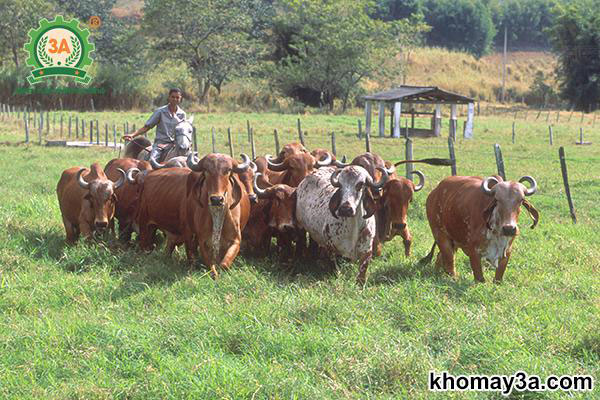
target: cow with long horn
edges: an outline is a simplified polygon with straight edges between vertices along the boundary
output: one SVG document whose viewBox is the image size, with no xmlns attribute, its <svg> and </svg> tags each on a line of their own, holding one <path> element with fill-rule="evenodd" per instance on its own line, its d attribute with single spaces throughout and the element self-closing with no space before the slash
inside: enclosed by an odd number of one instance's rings
<svg viewBox="0 0 600 400">
<path fill-rule="evenodd" d="M 115 189 L 116 200 L 114 217 L 119 221 L 119 239 L 124 242 L 128 243 L 134 230 L 134 222 L 139 202 L 139 186 L 132 184 L 132 180 L 128 178 L 126 183 Z M 130 158 L 121 158 L 109 161 L 105 167 L 104 172 L 109 179 L 116 181 L 121 177 L 120 170 L 126 171 L 128 176 L 141 171 L 148 171 L 153 170 L 149 162 Z"/>
<path fill-rule="evenodd" d="M 313 174 L 306 177 L 296 190 L 297 195 L 296 214 L 298 225 L 309 233 L 312 239 L 332 254 L 340 255 L 353 260 L 359 260 L 360 264 L 357 282 L 363 286 L 365 282 L 368 264 L 372 256 L 373 242 L 376 234 L 375 209 L 375 203 L 372 192 L 381 189 L 385 184 L 388 178 L 388 174 L 385 168 L 378 168 L 381 175 L 380 181 L 375 181 L 363 167 L 351 165 L 341 169 L 330 167 L 320 169 Z"/>
<path fill-rule="evenodd" d="M 472 176 L 453 176 L 444 179 L 428 196 L 426 204 L 428 221 L 435 241 L 429 254 L 421 261 L 430 261 L 437 246 L 440 250 L 436 263 L 436 268 L 443 268 L 450 276 L 455 276 L 454 254 L 459 247 L 469 257 L 475 281 L 484 282 L 481 259 L 486 259 L 496 268 L 495 281 L 501 282 L 510 257 L 512 244 L 519 232 L 517 224 L 521 205 L 525 208 L 533 218 L 532 229 L 538 224 L 539 213 L 526 198 L 537 192 L 537 182 L 530 176 L 523 176 L 518 182 L 504 181 L 498 176 L 484 178 Z M 526 187 L 523 183 L 527 183 L 530 187 Z"/>
<path fill-rule="evenodd" d="M 115 191 L 125 183 L 125 171 L 118 169 L 120 176 L 117 181 L 110 181 L 98 163 L 93 163 L 90 168 L 76 167 L 69 168 L 63 172 L 57 186 L 57 195 L 65 229 L 67 242 L 72 243 L 76 242 L 80 234 L 89 239 L 95 231 L 104 231 L 112 224 L 117 198 Z"/>
<path fill-rule="evenodd" d="M 249 218 L 250 212 L 250 202 L 245 187 L 241 182 L 238 175 L 247 171 L 251 165 L 250 158 L 246 154 L 241 155 L 243 162 L 239 163 L 227 155 L 219 154 L 208 154 L 199 161 L 195 154 L 190 154 L 187 162 L 192 172 L 188 177 L 186 187 L 188 199 L 186 213 L 187 229 L 184 235 L 187 244 L 192 240 L 198 244 L 205 265 L 209 267 L 213 279 L 218 276 L 217 267 L 227 270 L 239 252 L 243 230 Z"/>
</svg>

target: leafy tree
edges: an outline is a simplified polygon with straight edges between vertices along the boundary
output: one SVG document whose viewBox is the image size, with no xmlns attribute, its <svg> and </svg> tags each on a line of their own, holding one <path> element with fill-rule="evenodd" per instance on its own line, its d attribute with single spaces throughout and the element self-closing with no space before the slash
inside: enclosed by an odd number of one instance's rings
<svg viewBox="0 0 600 400">
<path fill-rule="evenodd" d="M 569 3 L 557 5 L 554 9 L 555 17 L 554 23 L 548 31 L 553 46 L 559 57 L 557 68 L 561 97 L 571 102 L 577 109 L 586 110 L 590 107 L 596 108 L 600 99 L 600 4 L 595 0 L 575 0 Z"/>
<path fill-rule="evenodd" d="M 410 17 L 416 14 L 423 14 L 424 8 L 423 0 L 378 0 L 374 9 L 371 15 L 374 18 L 386 21 L 392 21 Z"/>
<path fill-rule="evenodd" d="M 253 0 L 147 0 L 144 10 L 144 24 L 147 34 L 154 39 L 154 47 L 162 56 L 185 63 L 198 82 L 199 97 L 202 102 L 206 101 L 211 86 L 220 90 L 222 84 L 232 77 L 248 74 L 255 65 L 262 52 L 260 42 L 250 34 L 255 26 L 253 16 Z"/>
<path fill-rule="evenodd" d="M 277 14 L 274 21 L 274 41 L 279 43 L 280 57 L 272 71 L 273 82 L 276 87 L 285 94 L 301 98 L 301 93 L 306 90 L 319 96 L 319 103 L 328 105 L 331 111 L 335 99 L 341 99 L 345 110 L 351 94 L 358 89 L 359 82 L 367 78 L 398 72 L 399 62 L 387 62 L 399 53 L 401 24 L 396 22 L 383 22 L 369 17 L 370 1 L 334 0 L 330 1 L 314 0 L 282 0 L 277 3 Z M 402 26 L 405 30 L 409 30 L 407 26 Z"/>
<path fill-rule="evenodd" d="M 25 58 L 26 54 L 23 50 L 23 45 L 30 40 L 27 34 L 30 29 L 37 28 L 40 19 L 44 17 L 51 19 L 53 18 L 53 5 L 45 0 L 23 0 L 19 1 L 11 0 L 0 0 L 0 44 L 3 49 L 9 49 L 11 53 L 13 62 L 18 69 L 21 59 Z"/>
<path fill-rule="evenodd" d="M 428 0 L 426 3 L 425 22 L 433 28 L 427 36 L 427 42 L 432 45 L 467 51 L 478 57 L 480 57 L 488 52 L 496 31 L 492 21 L 490 10 L 481 0 Z"/>
<path fill-rule="evenodd" d="M 504 37 L 504 27 L 508 27 L 508 42 L 511 47 L 516 46 L 526 46 L 549 47 L 549 43 L 548 36 L 544 33 L 544 29 L 550 27 L 553 21 L 552 9 L 556 4 L 558 0 L 494 0 L 490 5 L 493 16 L 494 23 L 497 29 L 498 33 L 495 38 L 495 44 L 499 46 L 503 45 Z"/>
</svg>

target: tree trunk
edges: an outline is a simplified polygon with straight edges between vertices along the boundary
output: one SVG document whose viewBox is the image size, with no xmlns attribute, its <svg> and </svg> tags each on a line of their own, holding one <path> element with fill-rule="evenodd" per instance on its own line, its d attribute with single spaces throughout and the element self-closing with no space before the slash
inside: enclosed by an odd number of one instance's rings
<svg viewBox="0 0 600 400">
<path fill-rule="evenodd" d="M 13 56 L 13 60 L 15 64 L 16 68 L 19 68 L 19 64 L 18 57 L 17 48 L 13 41 L 12 50 Z"/>
<path fill-rule="evenodd" d="M 200 96 L 199 101 L 202 105 L 209 101 L 208 100 L 208 93 L 210 88 L 210 84 L 206 79 L 202 78 L 198 78 L 198 82 L 199 94 Z"/>
</svg>

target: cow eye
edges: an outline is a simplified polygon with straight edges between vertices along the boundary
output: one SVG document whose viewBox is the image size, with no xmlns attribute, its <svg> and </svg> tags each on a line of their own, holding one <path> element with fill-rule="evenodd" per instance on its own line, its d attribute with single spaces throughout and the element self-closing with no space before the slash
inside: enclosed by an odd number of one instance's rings
<svg viewBox="0 0 600 400">
<path fill-rule="evenodd" d="M 363 184 L 364 183 L 360 182 L 356 184 L 356 190 L 361 190 L 363 186 Z"/>
</svg>

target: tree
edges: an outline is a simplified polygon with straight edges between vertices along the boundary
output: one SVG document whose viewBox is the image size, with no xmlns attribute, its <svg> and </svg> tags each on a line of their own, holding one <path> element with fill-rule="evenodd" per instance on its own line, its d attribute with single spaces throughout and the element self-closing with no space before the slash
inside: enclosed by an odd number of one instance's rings
<svg viewBox="0 0 600 400">
<path fill-rule="evenodd" d="M 508 42 L 511 47 L 520 46 L 532 46 L 548 48 L 549 44 L 548 36 L 544 33 L 544 29 L 552 25 L 553 20 L 552 9 L 556 4 L 558 0 L 530 0 L 526 1 L 520 0 L 495 0 L 490 5 L 493 16 L 494 23 L 497 29 L 498 33 L 495 38 L 495 45 L 502 46 L 504 39 L 504 26 L 508 27 Z"/>
<path fill-rule="evenodd" d="M 496 33 L 488 6 L 480 0 L 428 0 L 426 3 L 425 22 L 433 28 L 427 36 L 428 44 L 467 51 L 479 58 L 488 52 L 493 39 Z"/>
<path fill-rule="evenodd" d="M 595 0 L 575 0 L 567 4 L 556 6 L 553 10 L 555 17 L 554 23 L 548 31 L 553 46 L 559 57 L 557 69 L 561 97 L 566 99 L 578 109 L 585 110 L 591 107 L 597 108 L 600 97 L 600 4 Z"/>
<path fill-rule="evenodd" d="M 285 94 L 298 97 L 303 89 L 318 94 L 321 105 L 328 105 L 331 111 L 335 99 L 341 99 L 345 110 L 351 94 L 362 80 L 374 77 L 378 74 L 385 74 L 398 71 L 399 62 L 385 62 L 393 58 L 400 52 L 399 40 L 400 24 L 396 22 L 388 23 L 370 18 L 369 13 L 370 1 L 334 0 L 330 1 L 314 0 L 281 0 L 278 4 L 276 16 L 274 20 L 274 41 L 279 42 L 280 59 L 276 62 L 272 72 L 273 82 L 276 87 Z"/>
<path fill-rule="evenodd" d="M 15 67 L 19 67 L 19 59 L 25 57 L 26 53 L 23 52 L 23 45 L 30 40 L 27 34 L 29 30 L 37 28 L 40 20 L 44 17 L 48 19 L 53 19 L 52 11 L 54 6 L 45 0 L 24 0 L 20 1 L 10 0 L 0 0 L 0 39 L 0 44 L 3 49 L 10 49 Z"/>
<path fill-rule="evenodd" d="M 220 89 L 221 85 L 228 79 L 249 73 L 262 53 L 259 41 L 250 35 L 254 26 L 252 0 L 147 0 L 144 9 L 144 24 L 148 35 L 154 39 L 153 47 L 164 57 L 185 63 L 197 80 L 201 102 L 206 102 L 210 86 Z"/>
</svg>

